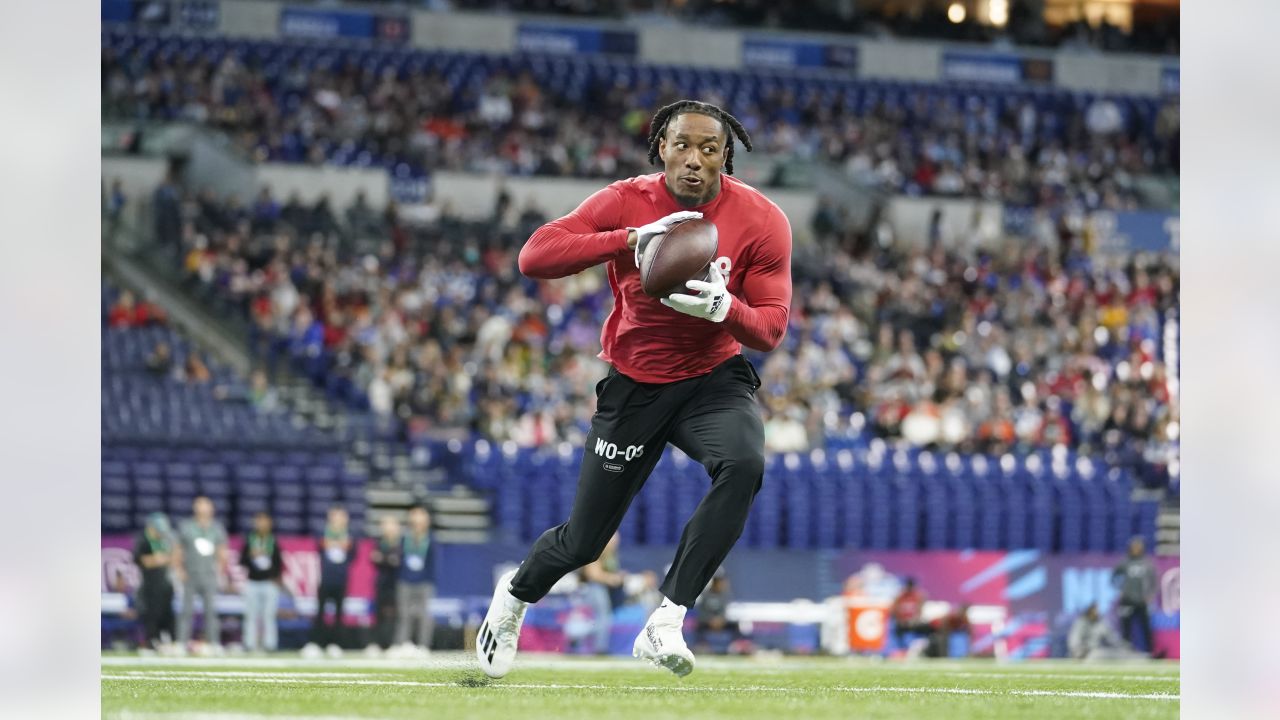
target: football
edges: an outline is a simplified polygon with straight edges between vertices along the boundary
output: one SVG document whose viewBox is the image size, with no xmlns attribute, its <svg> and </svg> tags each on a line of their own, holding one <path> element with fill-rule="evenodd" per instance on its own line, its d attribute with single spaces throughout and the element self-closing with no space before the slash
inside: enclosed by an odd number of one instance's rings
<svg viewBox="0 0 1280 720">
<path fill-rule="evenodd" d="M 689 292 L 685 284 L 690 279 L 706 280 L 710 264 L 715 259 L 718 248 L 718 232 L 714 223 L 704 219 L 693 219 L 676 224 L 665 234 L 652 239 L 645 250 L 640 269 L 642 287 L 647 296 L 662 299 L 674 293 Z"/>
</svg>

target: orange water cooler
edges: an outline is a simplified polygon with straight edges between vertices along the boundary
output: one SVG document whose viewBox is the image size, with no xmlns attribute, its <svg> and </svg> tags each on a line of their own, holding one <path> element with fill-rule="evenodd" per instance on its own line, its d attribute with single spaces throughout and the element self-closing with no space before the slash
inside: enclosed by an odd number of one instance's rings
<svg viewBox="0 0 1280 720">
<path fill-rule="evenodd" d="M 869 652 L 878 652 L 883 649 L 888 626 L 889 603 L 868 598 L 846 596 L 848 641 L 849 649 L 854 653 Z"/>
</svg>

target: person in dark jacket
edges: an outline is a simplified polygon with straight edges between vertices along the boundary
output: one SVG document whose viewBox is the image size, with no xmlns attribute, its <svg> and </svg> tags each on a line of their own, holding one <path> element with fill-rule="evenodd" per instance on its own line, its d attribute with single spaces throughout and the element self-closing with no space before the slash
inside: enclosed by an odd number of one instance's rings
<svg viewBox="0 0 1280 720">
<path fill-rule="evenodd" d="M 432 638 L 433 620 L 429 606 L 434 593 L 435 584 L 436 554 L 430 531 L 430 516 L 425 507 L 417 506 L 409 512 L 409 529 L 402 541 L 402 556 L 397 593 L 397 621 L 396 644 L 403 653 L 421 653 L 429 650 Z M 413 645 L 409 645 L 410 630 L 415 630 Z"/>
<path fill-rule="evenodd" d="M 315 613 L 310 634 L 312 639 L 303 650 L 304 657 L 316 657 L 322 645 L 330 657 L 339 657 L 343 654 L 339 644 L 342 639 L 343 615 L 350 569 L 356 548 L 354 539 L 350 531 L 348 513 L 343 506 L 334 506 L 329 509 L 324 534 L 320 541 L 321 574 Z M 326 607 L 332 604 L 334 613 L 332 624 L 326 622 Z"/>
<path fill-rule="evenodd" d="M 399 519 L 391 515 L 384 515 L 380 524 L 381 535 L 371 554 L 371 559 L 376 569 L 374 638 L 377 647 L 385 650 L 391 647 L 397 629 L 397 595 L 402 555 L 402 531 Z"/>
<path fill-rule="evenodd" d="M 1142 649 L 1149 654 L 1153 651 L 1151 622 L 1149 611 L 1149 603 L 1157 588 L 1157 573 L 1153 562 L 1146 556 L 1144 539 L 1135 536 L 1130 542 L 1128 557 L 1113 569 L 1112 582 L 1121 591 L 1117 607 L 1123 638 L 1127 641 L 1132 641 L 1135 625 L 1143 640 Z"/>
<path fill-rule="evenodd" d="M 280 547 L 272 528 L 272 520 L 266 512 L 260 512 L 255 515 L 253 531 L 245 538 L 245 545 L 240 556 L 241 564 L 247 571 L 248 578 L 243 590 L 244 607 L 243 626 L 243 642 L 246 650 L 253 653 L 261 650 L 274 651 L 278 644 L 277 615 L 280 585 L 283 572 L 283 561 Z"/>
<path fill-rule="evenodd" d="M 133 552 L 134 560 L 141 570 L 142 580 L 137 595 L 137 608 L 144 627 L 146 647 L 158 650 L 173 639 L 175 628 L 175 616 L 173 608 L 174 589 L 170 576 L 173 553 L 174 540 L 167 517 L 161 513 L 154 513 L 148 517 L 145 528 L 136 539 Z"/>
</svg>

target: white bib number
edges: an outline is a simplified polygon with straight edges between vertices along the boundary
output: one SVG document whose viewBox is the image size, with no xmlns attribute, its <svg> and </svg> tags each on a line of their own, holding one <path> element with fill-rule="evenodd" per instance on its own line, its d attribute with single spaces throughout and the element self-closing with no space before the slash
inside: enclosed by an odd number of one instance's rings
<svg viewBox="0 0 1280 720">
<path fill-rule="evenodd" d="M 331 563 L 340 564 L 344 563 L 347 557 L 347 554 L 345 550 L 339 547 L 333 547 L 328 549 L 326 554 Z"/>
<path fill-rule="evenodd" d="M 211 556 L 215 550 L 215 546 L 212 541 L 206 538 L 201 537 L 195 539 L 193 545 L 197 553 L 202 556 Z"/>
<path fill-rule="evenodd" d="M 423 557 L 416 555 L 410 555 L 406 557 L 406 564 L 410 571 L 416 572 L 420 571 L 424 568 L 425 564 Z"/>
<path fill-rule="evenodd" d="M 271 565 L 271 559 L 265 555 L 256 555 L 252 561 L 254 567 L 261 571 L 265 571 L 269 569 Z"/>
</svg>

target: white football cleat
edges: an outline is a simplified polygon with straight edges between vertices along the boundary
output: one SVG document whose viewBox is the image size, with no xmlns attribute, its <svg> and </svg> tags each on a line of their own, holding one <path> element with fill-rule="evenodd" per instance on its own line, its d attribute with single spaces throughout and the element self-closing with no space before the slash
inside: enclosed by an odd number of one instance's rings
<svg viewBox="0 0 1280 720">
<path fill-rule="evenodd" d="M 664 668 L 681 677 L 687 676 L 694 670 L 694 658 L 685 641 L 682 630 L 686 608 L 664 598 L 662 605 L 652 614 L 633 644 L 633 657 L 649 661 L 656 666 Z"/>
<path fill-rule="evenodd" d="M 476 641 L 476 654 L 481 668 L 490 678 L 502 678 L 510 671 L 516 655 L 519 635 L 527 604 L 511 595 L 509 588 L 516 571 L 512 570 L 499 578 L 489 610 L 479 629 Z"/>
</svg>

